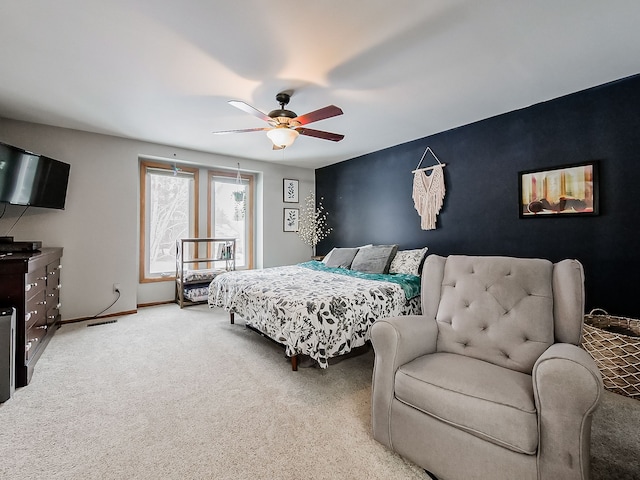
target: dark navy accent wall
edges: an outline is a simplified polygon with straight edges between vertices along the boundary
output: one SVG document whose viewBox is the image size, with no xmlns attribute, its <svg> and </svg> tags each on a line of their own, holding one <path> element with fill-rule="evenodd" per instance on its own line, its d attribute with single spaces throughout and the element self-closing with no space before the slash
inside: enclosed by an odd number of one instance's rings
<svg viewBox="0 0 640 480">
<path fill-rule="evenodd" d="M 319 254 L 327 253 L 333 246 L 356 246 L 369 243 L 380 244 L 396 243 L 403 249 L 429 246 L 429 253 L 441 254 L 500 255 L 546 258 L 553 261 L 574 257 L 583 263 L 586 277 L 587 309 L 600 307 L 612 314 L 640 318 L 640 75 L 631 77 L 366 155 L 316 170 L 316 191 L 329 215 L 328 219 L 333 231 L 316 249 Z M 600 186 L 600 216 L 520 219 L 518 213 L 518 171 L 577 163 L 599 159 Z M 426 146 L 430 146 L 445 167 L 446 198 L 434 231 L 423 231 L 412 201 L 412 174 Z M 422 166 L 436 163 L 428 154 Z"/>
</svg>

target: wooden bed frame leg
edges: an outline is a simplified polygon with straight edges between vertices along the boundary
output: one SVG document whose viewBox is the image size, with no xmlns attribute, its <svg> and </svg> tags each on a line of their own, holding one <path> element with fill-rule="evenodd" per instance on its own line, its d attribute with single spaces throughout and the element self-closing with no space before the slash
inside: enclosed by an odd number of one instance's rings
<svg viewBox="0 0 640 480">
<path fill-rule="evenodd" d="M 230 312 L 230 324 L 234 324 L 234 313 L 232 312 Z"/>
<path fill-rule="evenodd" d="M 292 371 L 297 371 L 298 369 L 298 354 L 291 356 L 291 363 Z"/>
</svg>

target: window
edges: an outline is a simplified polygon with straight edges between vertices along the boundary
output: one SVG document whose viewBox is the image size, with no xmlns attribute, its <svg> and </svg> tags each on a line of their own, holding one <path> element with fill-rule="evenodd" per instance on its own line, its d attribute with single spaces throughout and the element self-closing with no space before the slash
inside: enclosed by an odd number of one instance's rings
<svg viewBox="0 0 640 480">
<path fill-rule="evenodd" d="M 140 208 L 141 220 L 140 238 L 141 242 L 140 260 L 140 282 L 147 282 L 167 280 L 175 278 L 175 248 L 177 239 L 196 236 L 198 212 L 198 169 L 150 162 L 141 162 L 140 178 L 141 182 L 141 204 Z"/>
<path fill-rule="evenodd" d="M 208 236 L 218 238 L 236 238 L 236 268 L 253 268 L 253 192 L 254 176 L 222 171 L 209 171 Z"/>
</svg>

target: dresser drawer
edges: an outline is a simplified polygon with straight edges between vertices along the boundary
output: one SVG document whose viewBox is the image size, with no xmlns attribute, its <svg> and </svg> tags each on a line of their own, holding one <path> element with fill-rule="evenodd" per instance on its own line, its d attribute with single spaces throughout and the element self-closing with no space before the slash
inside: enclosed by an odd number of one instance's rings
<svg viewBox="0 0 640 480">
<path fill-rule="evenodd" d="M 47 309 L 46 314 L 44 319 L 46 322 L 46 326 L 51 327 L 55 323 L 60 321 L 60 311 L 59 313 L 60 304 L 54 304 Z"/>
<path fill-rule="evenodd" d="M 28 273 L 26 277 L 25 290 L 25 297 L 27 302 L 32 298 L 45 291 L 46 287 L 47 276 L 47 272 L 46 267 L 38 268 L 38 269 Z"/>
<path fill-rule="evenodd" d="M 61 263 L 55 262 L 47 266 L 47 275 L 46 273 L 47 279 L 47 293 L 48 293 L 54 290 L 57 290 L 60 282 L 60 271 L 62 267 Z"/>
<path fill-rule="evenodd" d="M 59 303 L 60 297 L 60 289 L 59 291 L 60 285 L 53 287 L 48 287 L 45 294 L 45 299 L 48 306 L 54 305 L 58 303 Z"/>
<path fill-rule="evenodd" d="M 25 356 L 27 362 L 37 351 L 41 343 L 47 332 L 47 325 L 41 326 L 35 326 L 28 329 L 26 333 Z"/>
<path fill-rule="evenodd" d="M 28 328 L 37 323 L 42 325 L 46 324 L 45 317 L 45 313 L 47 309 L 47 304 L 44 290 L 28 300 L 26 304 L 25 317 L 24 319 L 26 328 Z"/>
</svg>

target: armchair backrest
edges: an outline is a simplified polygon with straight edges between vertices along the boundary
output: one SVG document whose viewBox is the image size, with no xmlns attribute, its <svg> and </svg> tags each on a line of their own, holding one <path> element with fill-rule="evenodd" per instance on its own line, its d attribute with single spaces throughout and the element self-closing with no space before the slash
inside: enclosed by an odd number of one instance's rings
<svg viewBox="0 0 640 480">
<path fill-rule="evenodd" d="M 535 361 L 549 346 L 557 341 L 579 344 L 584 306 L 583 276 L 581 264 L 574 260 L 566 260 L 555 265 L 547 260 L 505 257 L 459 256 L 442 257 L 431 254 L 424 263 L 422 283 L 423 314 L 436 318 L 438 326 L 437 350 L 469 356 L 525 373 L 531 373 Z"/>
</svg>

